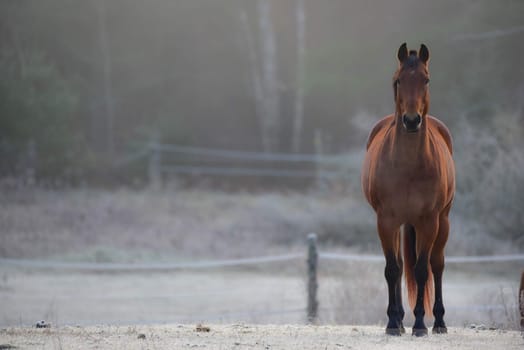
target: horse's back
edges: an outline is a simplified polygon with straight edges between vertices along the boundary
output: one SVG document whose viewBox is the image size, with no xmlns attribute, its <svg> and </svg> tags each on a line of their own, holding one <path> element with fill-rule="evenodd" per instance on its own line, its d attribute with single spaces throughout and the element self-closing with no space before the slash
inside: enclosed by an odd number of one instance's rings
<svg viewBox="0 0 524 350">
<path fill-rule="evenodd" d="M 446 207 L 453 200 L 455 189 L 455 167 L 452 154 L 453 152 L 452 136 L 447 127 L 442 121 L 432 116 L 428 115 L 428 123 L 429 129 L 433 131 L 433 139 L 429 138 L 436 144 L 432 145 L 437 149 L 439 145 L 441 150 L 440 155 L 434 154 L 432 156 L 435 163 L 440 162 L 440 172 L 440 176 L 443 189 L 446 193 Z"/>
<path fill-rule="evenodd" d="M 385 130 L 388 126 L 392 125 L 395 116 L 392 114 L 383 118 L 376 123 L 373 127 L 368 137 L 367 143 L 366 146 L 366 150 L 369 150 L 369 148 L 374 140 L 377 136 L 379 134 Z"/>
<path fill-rule="evenodd" d="M 376 174 L 374 170 L 380 157 L 379 150 L 386 137 L 387 131 L 394 123 L 395 115 L 388 115 L 377 122 L 373 127 L 368 137 L 366 149 L 367 151 L 365 155 L 361 176 L 361 183 L 364 194 L 367 200 L 373 208 L 376 208 L 377 200 L 374 195 L 375 191 L 374 192 L 373 180 Z"/>
<path fill-rule="evenodd" d="M 449 151 L 452 156 L 453 152 L 453 145 L 451 133 L 445 124 L 434 116 L 428 115 L 428 119 L 430 128 L 431 128 L 437 132 L 446 144 Z"/>
</svg>

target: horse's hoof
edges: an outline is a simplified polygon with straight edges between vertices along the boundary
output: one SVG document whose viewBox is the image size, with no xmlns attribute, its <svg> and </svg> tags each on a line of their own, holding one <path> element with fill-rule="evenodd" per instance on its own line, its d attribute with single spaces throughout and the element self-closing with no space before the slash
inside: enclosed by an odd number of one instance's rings
<svg viewBox="0 0 524 350">
<path fill-rule="evenodd" d="M 401 336 L 402 330 L 401 332 L 401 328 L 386 328 L 386 334 L 388 335 L 397 336 Z M 405 333 L 405 330 L 404 331 Z"/>
<path fill-rule="evenodd" d="M 418 337 L 427 336 L 428 334 L 428 330 L 427 328 L 423 328 L 421 329 L 413 329 L 413 331 L 412 335 Z"/>
<path fill-rule="evenodd" d="M 445 327 L 433 327 L 432 332 L 434 334 L 447 334 L 447 328 Z"/>
<path fill-rule="evenodd" d="M 401 334 L 405 334 L 406 332 L 406 330 L 404 326 L 401 326 L 400 329 Z"/>
</svg>

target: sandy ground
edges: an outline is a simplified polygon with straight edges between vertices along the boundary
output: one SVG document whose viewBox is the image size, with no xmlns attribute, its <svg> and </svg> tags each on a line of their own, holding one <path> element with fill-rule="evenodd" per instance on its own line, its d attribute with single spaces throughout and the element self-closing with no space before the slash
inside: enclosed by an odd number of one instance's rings
<svg viewBox="0 0 524 350">
<path fill-rule="evenodd" d="M 508 350 L 524 348 L 524 340 L 519 331 L 510 331 L 451 328 L 447 335 L 430 335 L 426 337 L 418 338 L 407 335 L 400 337 L 385 336 L 383 328 L 372 326 L 308 326 L 286 325 L 218 325 L 210 324 L 208 332 L 197 332 L 195 325 L 127 326 L 118 326 L 65 327 L 56 329 L 11 328 L 0 330 L 0 348 L 6 349 L 15 347 L 21 349 L 262 349 L 266 350 L 273 349 L 361 349 L 401 349 L 405 350 L 456 349 L 464 350 L 501 349 Z"/>
</svg>

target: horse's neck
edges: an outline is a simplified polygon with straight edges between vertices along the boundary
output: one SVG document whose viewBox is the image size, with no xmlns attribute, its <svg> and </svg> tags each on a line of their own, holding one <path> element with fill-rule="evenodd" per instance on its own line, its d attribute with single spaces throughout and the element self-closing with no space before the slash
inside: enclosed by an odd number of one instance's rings
<svg viewBox="0 0 524 350">
<path fill-rule="evenodd" d="M 427 116 L 423 121 L 418 132 L 410 134 L 406 133 L 400 120 L 398 117 L 393 128 L 393 133 L 391 141 L 391 152 L 392 159 L 400 160 L 402 163 L 411 164 L 417 164 L 418 166 L 422 166 L 426 159 L 430 149 L 429 140 L 429 132 L 427 122 Z"/>
</svg>

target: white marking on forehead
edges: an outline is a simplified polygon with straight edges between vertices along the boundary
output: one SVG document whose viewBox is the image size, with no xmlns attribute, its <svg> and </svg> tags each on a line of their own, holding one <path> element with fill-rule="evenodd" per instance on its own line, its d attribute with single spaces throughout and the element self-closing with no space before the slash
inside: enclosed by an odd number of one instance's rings
<svg viewBox="0 0 524 350">
<path fill-rule="evenodd" d="M 415 70 L 411 70 L 410 73 L 410 75 L 413 75 L 417 72 Z"/>
</svg>

